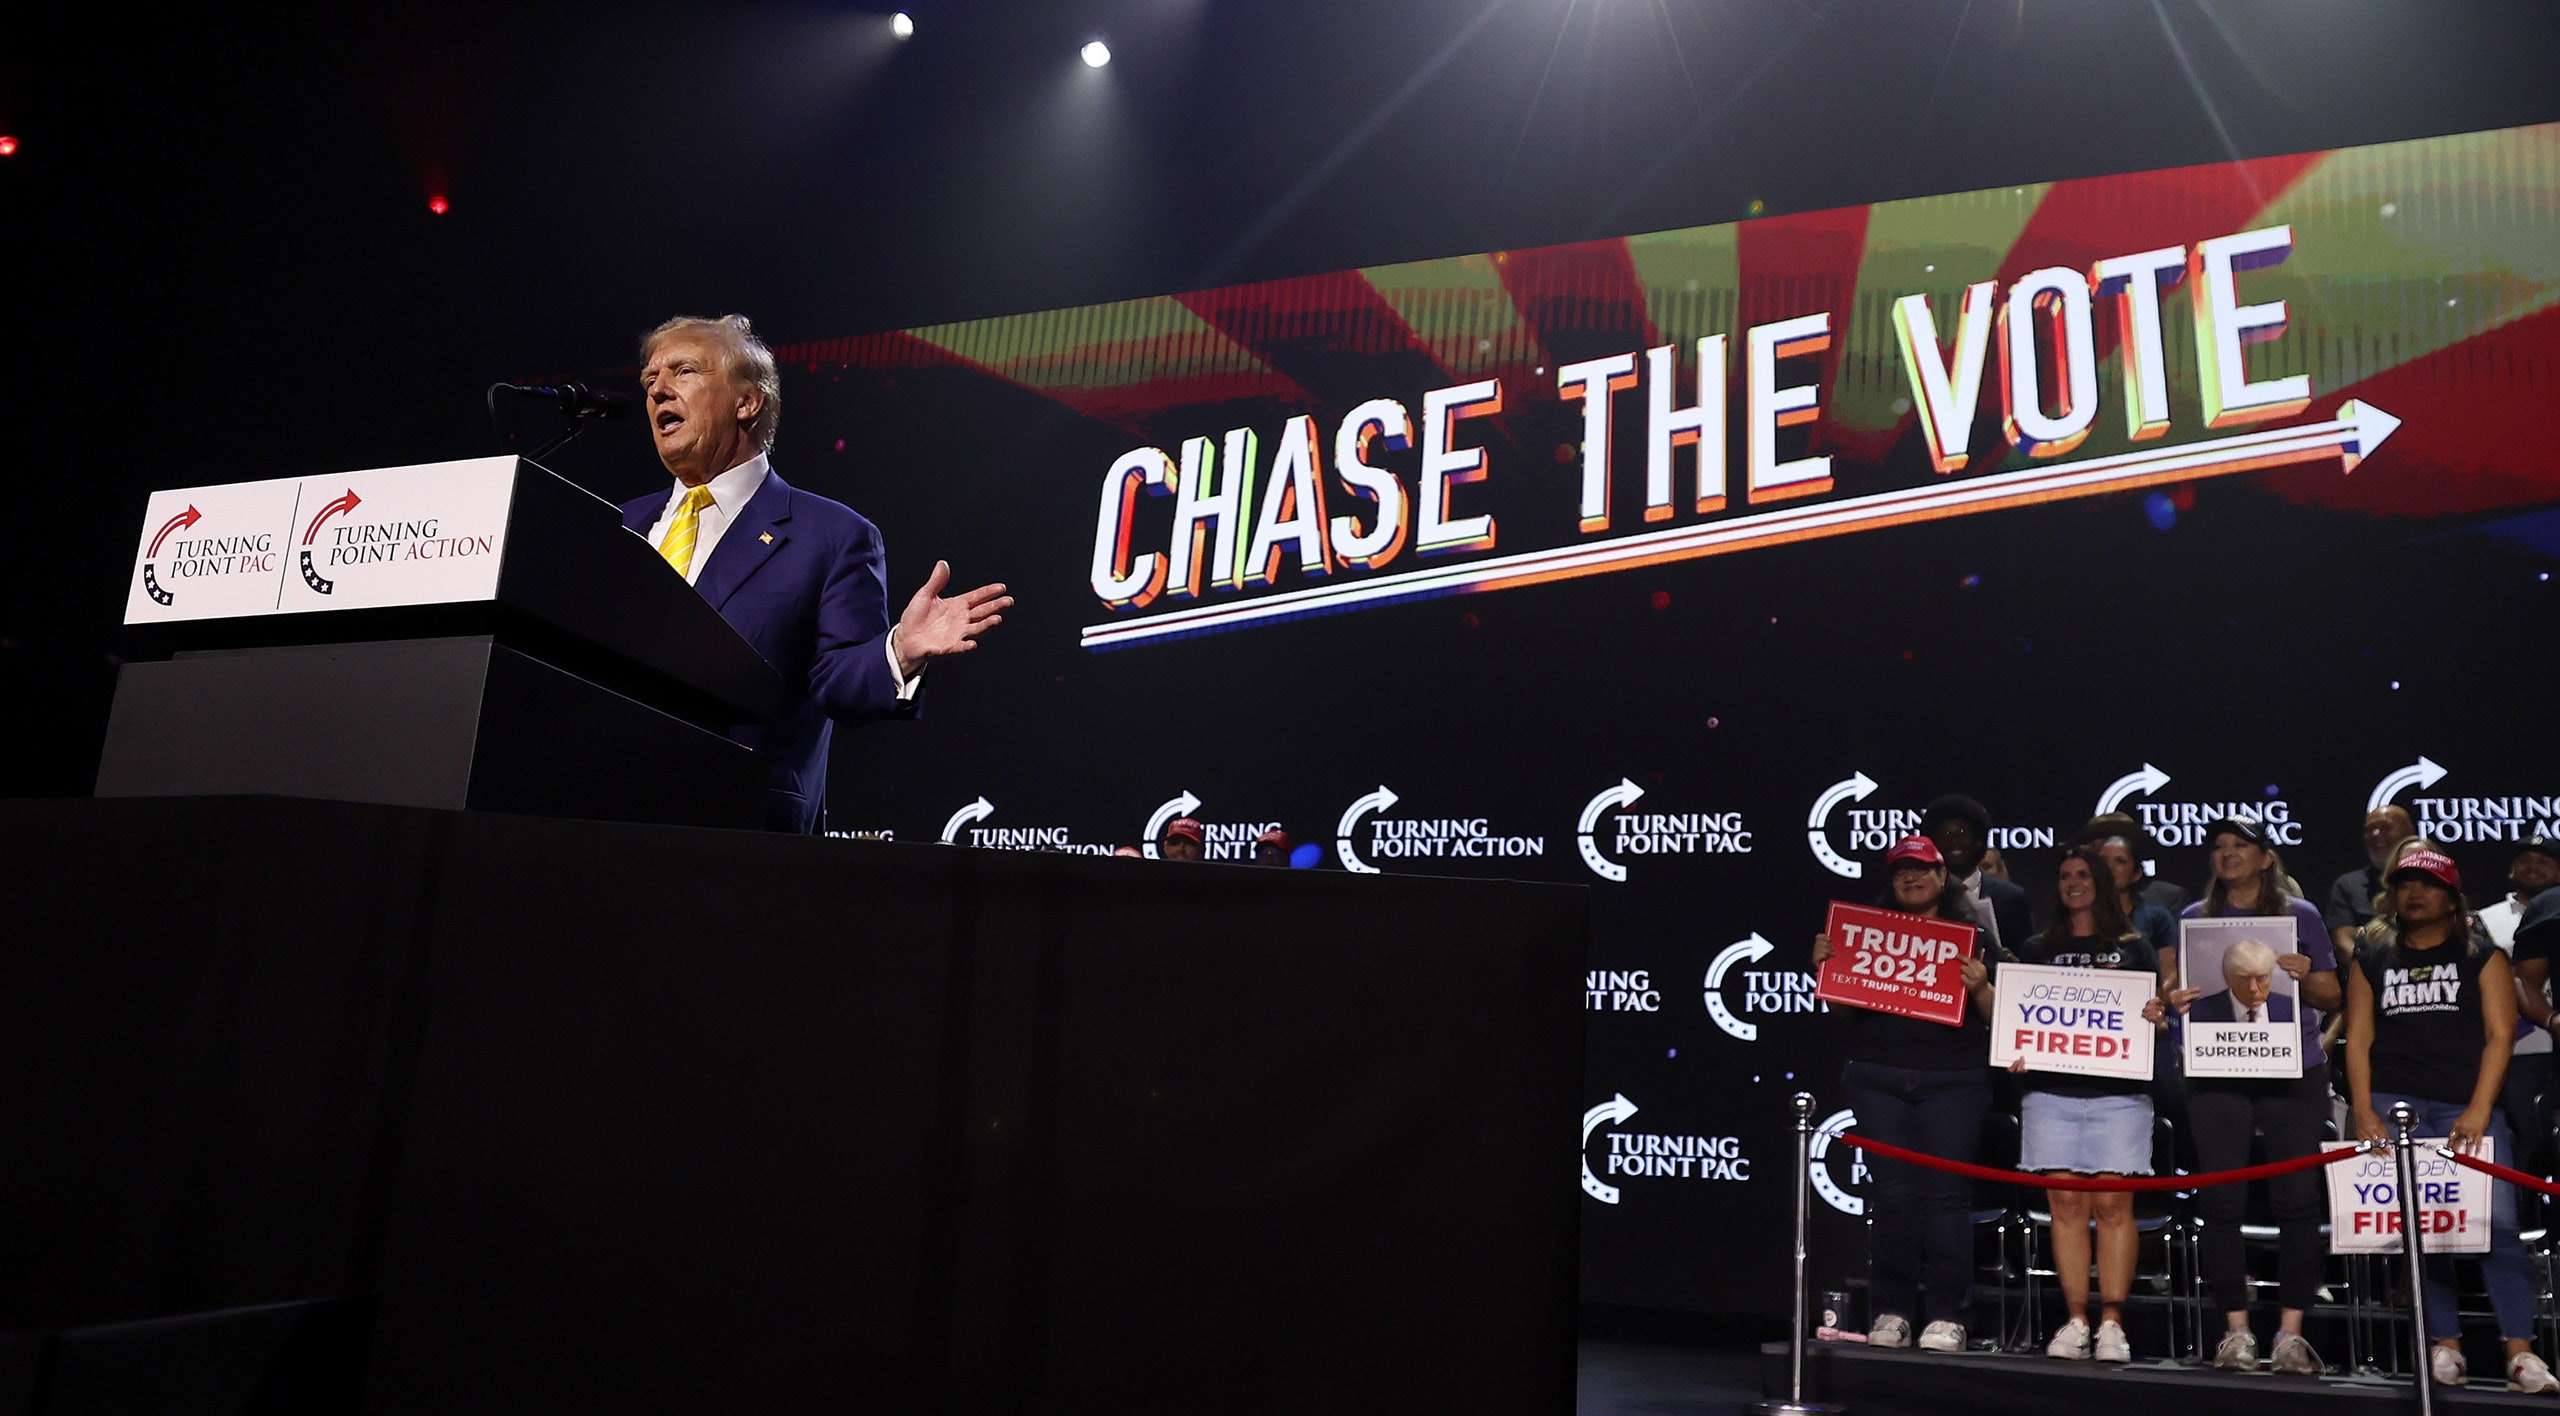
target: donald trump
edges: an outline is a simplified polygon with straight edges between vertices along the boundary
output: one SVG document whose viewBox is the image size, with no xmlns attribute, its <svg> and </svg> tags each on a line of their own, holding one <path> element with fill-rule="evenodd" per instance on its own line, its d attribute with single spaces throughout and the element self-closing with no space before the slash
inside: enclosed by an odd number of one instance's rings
<svg viewBox="0 0 2560 1416">
<path fill-rule="evenodd" d="M 945 597 L 950 567 L 941 561 L 892 621 L 880 533 L 850 507 L 787 484 L 770 461 L 780 414 L 780 385 L 774 357 L 742 316 L 670 319 L 643 340 L 641 381 L 651 437 L 673 484 L 621 506 L 625 526 L 644 537 L 777 671 L 792 694 L 791 712 L 778 723 L 739 726 L 731 736 L 763 755 L 772 771 L 766 823 L 774 829 L 812 834 L 824 829 L 829 747 L 835 725 L 914 715 L 926 671 L 937 658 L 969 652 L 1013 602 L 1000 583 Z"/>
<path fill-rule="evenodd" d="M 2273 992 L 2272 979 L 2278 967 L 2276 951 L 2260 941 L 2246 938 L 2231 945 L 2224 953 L 2221 966 L 2227 989 L 2197 999 L 2186 1016 L 2192 1021 L 2221 1023 L 2294 1022 L 2294 998 Z"/>
</svg>

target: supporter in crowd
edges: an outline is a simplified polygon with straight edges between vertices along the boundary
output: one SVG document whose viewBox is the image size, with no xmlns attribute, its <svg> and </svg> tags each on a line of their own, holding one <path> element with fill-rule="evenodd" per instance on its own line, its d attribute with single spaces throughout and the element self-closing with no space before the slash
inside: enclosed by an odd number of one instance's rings
<svg viewBox="0 0 2560 1416">
<path fill-rule="evenodd" d="M 2008 882 L 2011 878 L 2008 865 L 2002 853 L 1998 849 L 1994 848 L 1985 851 L 1980 865 L 1981 873 L 1986 877 Z"/>
<path fill-rule="evenodd" d="M 2199 1165 L 2208 1172 L 2248 1166 L 2253 1135 L 2264 1136 L 2264 1160 L 2270 1163 L 2317 1152 L 2328 1113 L 2328 1070 L 2317 1024 L 2318 1012 L 2341 1006 L 2334 945 L 2317 908 L 2289 893 L 2282 863 L 2256 822 L 2225 818 L 2207 827 L 2212 873 L 2203 900 L 2185 910 L 2184 917 L 2258 916 L 2293 919 L 2297 952 L 2279 956 L 2277 964 L 2297 982 L 2303 1075 L 2297 1079 L 2187 1078 L 2187 1103 Z M 2325 1366 L 2301 1334 L 2302 1320 L 2322 1281 L 2326 1242 L 2319 1229 L 2326 1217 L 2324 1178 L 2310 1170 L 2266 1181 L 2278 1232 L 2279 1330 L 2269 1355 L 2275 1371 L 2318 1376 Z M 2228 1323 L 2212 1364 L 2233 1370 L 2257 1370 L 2260 1350 L 2249 1317 L 2250 1294 L 2241 1229 L 2247 1199 L 2246 1186 L 2217 1184 L 2198 1193 L 2204 1275 Z M 2182 1014 L 2203 992 L 2185 985 L 2169 997 Z"/>
<path fill-rule="evenodd" d="M 1251 860 L 1257 866 L 1288 868 L 1290 864 L 1292 842 L 1286 831 L 1276 826 L 1259 833 L 1253 844 Z"/>
<path fill-rule="evenodd" d="M 2105 877 L 2131 927 L 2143 934 L 2161 961 L 2163 977 L 2174 982 L 2175 953 L 2177 926 L 2175 910 L 2152 902 L 2145 894 L 2145 886 L 2150 883 L 2142 873 L 2134 839 L 2124 835 L 2107 835 L 2090 843 L 2107 869 Z M 2182 909 L 2185 891 L 2178 892 Z"/>
<path fill-rule="evenodd" d="M 1197 862 L 1202 860 L 1205 846 L 1205 828 L 1197 819 L 1181 817 L 1166 823 L 1158 843 L 1158 854 L 1161 859 L 1182 862 Z"/>
<path fill-rule="evenodd" d="M 2173 919 L 2193 900 L 2188 891 L 2164 876 L 2146 874 L 2142 863 L 2157 860 L 2160 853 L 2156 843 L 2130 814 L 2113 811 L 2093 818 L 2073 838 L 2072 845 L 2099 843 L 2114 837 L 2125 841 L 2139 886 L 2133 887 L 2144 903 L 2156 905 Z M 2120 886 L 2126 877 L 2119 875 Z"/>
<path fill-rule="evenodd" d="M 2021 1075 L 2021 1169 L 2045 1174 L 2111 1177 L 2151 1174 L 2153 1108 L 2147 1081 L 2029 1070 L 2021 1060 L 2010 1069 Z M 2070 1316 L 2049 1341 L 2047 1355 L 2071 1360 L 2130 1361 L 2133 1354 L 2121 1319 L 2139 1253 L 2131 1193 L 2049 1189 L 2054 1266 Z M 2050 901 L 2048 929 L 2011 951 L 2020 963 L 2141 972 L 2152 982 L 2142 1015 L 2156 1027 L 2165 1025 L 2154 946 L 2127 920 L 2113 876 L 2097 850 L 2081 846 L 2063 855 Z M 2093 1221 L 2101 1307 L 2094 1333 L 2088 1316 Z"/>
<path fill-rule="evenodd" d="M 1960 966 L 1968 1003 L 1959 1027 L 1856 1008 L 1834 1009 L 1843 1058 L 1842 1087 L 1861 1132 L 1883 1142 L 1930 1155 L 1971 1163 L 1977 1156 L 1983 1122 L 1992 1102 L 1986 1022 L 1993 994 L 1978 938 L 1976 954 Z M 1894 1349 L 1912 1345 L 1911 1318 L 1926 1319 L 1917 1343 L 1924 1351 L 1963 1352 L 1974 1279 L 1970 1181 L 1961 1177 L 1874 1155 L 1869 1189 L 1871 1346 Z M 1939 846 L 1914 836 L 1896 843 L 1886 854 L 1887 889 L 1877 907 L 1976 924 L 1965 887 L 1951 880 Z M 1834 950 L 1825 933 L 1813 939 L 1813 965 L 1818 969 Z"/>
<path fill-rule="evenodd" d="M 2525 897 L 2517 871 L 2522 870 L 2525 878 L 2551 878 L 2555 873 L 2551 867 L 2523 858 L 2529 854 L 2551 860 L 2555 843 L 2548 835 L 2538 835 L 2518 851 L 2510 866 L 2510 881 L 2519 881 L 2509 942 L 2523 1016 L 2549 1030 L 2553 1016 L 2549 1002 L 2552 961 L 2560 952 L 2560 885 L 2546 885 Z M 2505 915 L 2501 910 L 2499 924 L 2504 925 Z"/>
<path fill-rule="evenodd" d="M 2518 1168 L 2546 1175 L 2551 1164 L 2549 1117 L 2541 1098 L 2550 1090 L 2554 1075 L 2551 1011 L 2546 978 L 2528 983 L 2521 968 L 2516 969 L 2520 1016 L 2501 1106 L 2517 1140 Z M 2503 899 L 2478 911 L 2476 918 L 2496 947 L 2513 956 L 2515 927 L 2531 901 L 2560 883 L 2560 840 L 2538 834 L 2516 845 L 2510 857 L 2508 880 L 2511 889 Z"/>
<path fill-rule="evenodd" d="M 1114 848 L 1111 854 L 1115 857 L 1130 857 L 1143 858 L 1144 853 L 1138 846 L 1122 845 Z"/>
<path fill-rule="evenodd" d="M 2376 915 L 2385 889 L 2385 876 L 2396 847 L 2418 834 L 2407 811 L 2398 805 L 2386 805 L 2366 813 L 2361 834 L 2369 865 L 2340 875 L 2332 885 L 2323 915 L 2343 967 L 2357 945 L 2356 932 Z"/>
<path fill-rule="evenodd" d="M 2453 861 L 2432 848 L 2406 852 L 2385 876 L 2393 907 L 2388 929 L 2360 952 L 2349 983 L 2346 1059 L 2355 1129 L 2363 1141 L 2392 1139 L 2381 1113 L 2404 1100 L 2416 1111 L 2420 1136 L 2449 1136 L 2456 1148 L 2501 1160 L 2513 1157 L 2513 1138 L 2498 1104 L 2511 1052 L 2518 1004 L 2507 958 L 2471 928 Z M 2531 1393 L 2560 1392 L 2560 1381 L 2530 1348 L 2537 1301 L 2529 1263 L 2518 1236 L 2514 1187 L 2492 1183 L 2491 1245 L 2480 1266 L 2506 1347 L 2508 1389 Z M 2432 1381 L 2457 1387 L 2467 1382 L 2451 1257 L 2436 1254 L 2427 1259 L 2424 1292 Z"/>
<path fill-rule="evenodd" d="M 1951 879 L 1964 887 L 1974 912 L 1971 921 L 1983 930 L 1986 949 L 2020 944 L 2033 933 L 2027 891 L 2002 877 L 1985 875 L 1981 869 L 1993 826 L 1986 808 L 1969 796 L 1951 794 L 1938 798 L 1922 810 L 1919 832 L 1937 846 Z"/>
</svg>

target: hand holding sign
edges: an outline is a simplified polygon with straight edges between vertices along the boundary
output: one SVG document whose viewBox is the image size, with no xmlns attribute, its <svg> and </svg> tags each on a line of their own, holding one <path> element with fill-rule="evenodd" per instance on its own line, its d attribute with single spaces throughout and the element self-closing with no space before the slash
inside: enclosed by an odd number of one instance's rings
<svg viewBox="0 0 2560 1416">
<path fill-rule="evenodd" d="M 1961 923 L 1836 903 L 1831 908 L 1824 933 L 1816 937 L 1817 998 L 1833 1003 L 1957 1026 L 1963 1022 L 1966 993 L 1988 976 L 1974 955 L 1975 928 Z"/>
</svg>

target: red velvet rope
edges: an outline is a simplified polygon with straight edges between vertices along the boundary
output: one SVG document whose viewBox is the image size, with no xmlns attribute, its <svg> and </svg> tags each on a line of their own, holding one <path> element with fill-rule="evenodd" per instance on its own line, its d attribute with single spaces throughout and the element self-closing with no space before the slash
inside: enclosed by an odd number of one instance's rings
<svg viewBox="0 0 2560 1416">
<path fill-rule="evenodd" d="M 2547 1195 L 2560 1197 L 2560 1186 L 2538 1177 L 2439 1145 L 2437 1151 L 2460 1164 L 2481 1171 L 2501 1180 L 2535 1190 Z"/>
<path fill-rule="evenodd" d="M 2262 1165 L 2196 1175 L 2102 1178 L 2067 1175 L 2045 1175 L 1980 1166 L 1929 1155 L 1844 1132 L 1837 1139 L 1859 1149 L 1933 1169 L 1974 1178 L 2054 1190 L 2112 1192 L 2188 1190 L 2276 1177 L 2337 1163 L 2367 1153 L 2364 1147 L 2317 1153 Z M 2512 1176 L 2502 1166 L 2489 1168 Z"/>
</svg>

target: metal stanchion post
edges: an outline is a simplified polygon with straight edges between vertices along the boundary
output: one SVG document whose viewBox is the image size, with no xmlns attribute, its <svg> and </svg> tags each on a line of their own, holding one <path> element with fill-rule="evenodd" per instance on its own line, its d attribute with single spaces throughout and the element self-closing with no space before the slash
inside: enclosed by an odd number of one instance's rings
<svg viewBox="0 0 2560 1416">
<path fill-rule="evenodd" d="M 1814 1129 L 1815 1098 L 1808 1092 L 1797 1092 L 1793 1099 L 1796 1119 L 1795 1210 L 1793 1260 L 1792 1325 L 1790 1337 L 1790 1382 L 1788 1398 L 1764 1400 L 1748 1408 L 1757 1416 L 1841 1416 L 1847 1409 L 1841 1404 L 1806 1402 L 1804 1394 L 1805 1347 L 1809 1320 L 1807 1252 L 1811 1197 L 1811 1145 Z"/>
<path fill-rule="evenodd" d="M 2394 1135 L 2399 1203 L 2410 1292 L 2412 1346 L 2420 1416 L 2433 1416 L 2432 1376 L 2424 1307 L 2423 1251 L 2416 1191 L 2415 1132 L 2418 1118 L 2413 1107 L 2403 1100 L 2392 1105 L 2389 1116 Z"/>
</svg>

